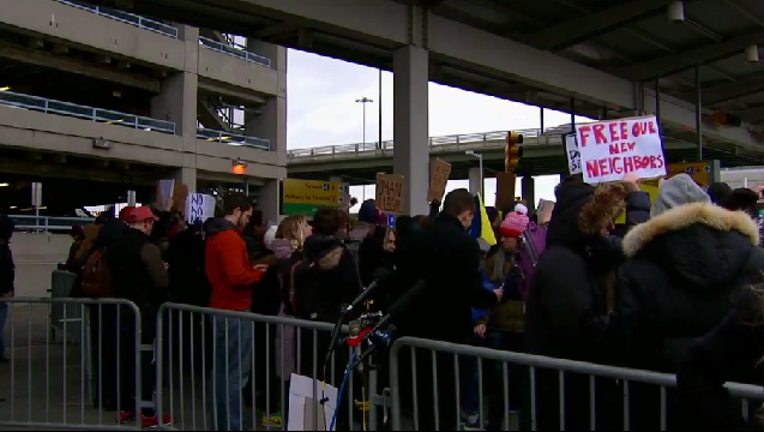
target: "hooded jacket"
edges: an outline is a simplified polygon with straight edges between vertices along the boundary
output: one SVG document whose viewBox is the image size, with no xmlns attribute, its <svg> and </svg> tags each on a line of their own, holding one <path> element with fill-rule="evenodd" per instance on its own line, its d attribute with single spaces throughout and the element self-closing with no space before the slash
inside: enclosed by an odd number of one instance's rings
<svg viewBox="0 0 764 432">
<path fill-rule="evenodd" d="M 579 181 L 573 181 L 559 187 L 557 200 L 548 229 L 546 250 L 540 258 L 533 276 L 527 300 L 526 319 L 526 331 L 528 347 L 532 354 L 601 363 L 605 357 L 608 326 L 607 287 L 607 275 L 621 262 L 611 253 L 609 241 L 600 235 L 601 230 L 617 216 L 625 207 L 626 192 L 621 185 L 606 184 L 595 187 Z"/>
<path fill-rule="evenodd" d="M 246 244 L 233 223 L 223 218 L 215 218 L 205 226 L 207 237 L 205 247 L 205 269 L 211 290 L 209 307 L 220 309 L 238 311 L 249 311 L 252 303 L 252 285 L 262 278 L 263 272 L 251 267 Z"/>
<path fill-rule="evenodd" d="M 671 209 L 634 228 L 624 239 L 623 250 L 629 258 L 619 271 L 619 286 L 616 292 L 617 340 L 623 345 L 619 348 L 631 366 L 673 373 L 695 338 L 701 337 L 719 323 L 732 308 L 734 292 L 747 284 L 761 282 L 764 269 L 764 250 L 758 247 L 758 228 L 753 220 L 744 212 L 732 212 L 707 202 L 685 204 Z"/>
<path fill-rule="evenodd" d="M 313 234 L 306 239 L 303 249 L 303 261 L 299 264 L 294 273 L 291 302 L 294 308 L 295 315 L 299 318 L 331 322 L 335 322 L 340 314 L 340 305 L 349 304 L 358 294 L 362 288 L 355 260 L 339 238 L 320 234 Z"/>
</svg>

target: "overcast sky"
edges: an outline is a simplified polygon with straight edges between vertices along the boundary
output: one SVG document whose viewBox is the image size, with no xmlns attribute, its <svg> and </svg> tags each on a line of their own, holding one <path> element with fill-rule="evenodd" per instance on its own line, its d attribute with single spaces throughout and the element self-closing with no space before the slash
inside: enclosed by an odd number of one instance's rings
<svg viewBox="0 0 764 432">
<path fill-rule="evenodd" d="M 375 69 L 300 51 L 290 49 L 288 53 L 287 93 L 288 127 L 288 150 L 330 145 L 359 143 L 363 141 L 363 112 L 361 104 L 354 101 L 365 96 L 375 101 L 366 105 L 366 142 L 376 142 L 379 131 L 379 71 Z M 429 135 L 434 136 L 534 128 L 540 127 L 539 108 L 430 83 L 429 92 Z M 383 71 L 382 88 L 382 140 L 393 139 L 393 75 Z M 559 183 L 559 176 L 536 176 L 536 199 L 554 199 L 553 189 Z M 570 115 L 545 109 L 545 128 L 569 123 Z M 351 194 L 360 200 L 374 197 L 374 185 L 364 187 L 351 187 Z M 492 205 L 495 194 L 495 179 L 490 178 L 485 181 L 485 193 L 488 205 Z M 468 180 L 450 180 L 447 190 L 468 186 Z M 576 122 L 584 122 L 585 118 L 577 117 Z"/>
</svg>

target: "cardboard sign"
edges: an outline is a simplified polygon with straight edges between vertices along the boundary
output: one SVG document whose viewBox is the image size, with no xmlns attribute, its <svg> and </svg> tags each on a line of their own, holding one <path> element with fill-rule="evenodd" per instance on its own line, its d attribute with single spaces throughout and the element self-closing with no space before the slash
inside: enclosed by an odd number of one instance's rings
<svg viewBox="0 0 764 432">
<path fill-rule="evenodd" d="M 550 200 L 540 199 L 537 212 L 537 220 L 538 225 L 544 225 L 548 223 L 551 219 L 552 213 L 556 202 Z"/>
<path fill-rule="evenodd" d="M 428 203 L 436 200 L 441 201 L 445 192 L 446 186 L 452 169 L 451 164 L 443 160 L 436 158 L 431 162 L 430 169 L 430 178 L 428 194 Z"/>
<path fill-rule="evenodd" d="M 566 157 L 568 162 L 568 169 L 570 174 L 574 175 L 582 173 L 581 157 L 576 138 L 576 133 L 571 133 L 563 135 L 563 141 L 564 139 Z"/>
<path fill-rule="evenodd" d="M 397 213 L 401 213 L 403 210 L 402 192 L 403 194 L 403 176 L 395 174 L 377 174 L 376 183 L 376 204 L 378 209 L 384 212 Z"/>
<path fill-rule="evenodd" d="M 172 205 L 172 201 L 171 201 L 175 185 L 175 179 L 166 179 L 164 180 L 159 180 L 157 184 L 155 196 L 156 196 L 155 205 L 156 208 L 162 210 L 169 210 Z"/>
<path fill-rule="evenodd" d="M 496 174 L 496 189 L 497 187 L 495 206 L 500 212 L 505 213 L 514 209 L 515 196 L 516 176 L 514 173 L 498 172 Z"/>
<path fill-rule="evenodd" d="M 666 175 L 666 165 L 656 116 L 647 116 L 592 123 L 577 126 L 577 142 L 581 157 L 584 179 L 589 184 L 621 180 L 626 173 L 634 172 L 638 178 L 653 178 Z"/>
<path fill-rule="evenodd" d="M 185 199 L 185 213 L 186 221 L 191 224 L 198 222 L 204 222 L 208 219 L 214 217 L 215 208 L 216 202 L 214 197 L 209 195 L 197 193 L 192 193 Z"/>
<path fill-rule="evenodd" d="M 189 194 L 188 186 L 182 183 L 175 183 L 173 188 L 172 203 L 171 210 L 179 211 L 186 208 L 186 201 Z"/>
</svg>

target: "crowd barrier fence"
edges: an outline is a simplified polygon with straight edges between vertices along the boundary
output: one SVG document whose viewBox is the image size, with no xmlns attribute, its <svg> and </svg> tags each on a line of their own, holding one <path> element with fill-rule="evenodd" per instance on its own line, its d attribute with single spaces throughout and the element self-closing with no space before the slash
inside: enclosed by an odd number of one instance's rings
<svg viewBox="0 0 764 432">
<path fill-rule="evenodd" d="M 0 367 L 0 382 L 9 383 L 8 390 L 1 388 L 0 426 L 113 430 L 143 428 L 140 415 L 119 424 L 114 407 L 135 413 L 155 408 L 160 428 L 170 430 L 252 430 L 287 429 L 287 414 L 302 416 L 305 430 L 330 430 L 330 425 L 321 408 L 309 403 L 303 412 L 290 411 L 289 378 L 293 372 L 346 390 L 347 397 L 337 411 L 337 430 L 375 430 L 388 419 L 393 430 L 453 430 L 462 428 L 460 413 L 470 393 L 475 396 L 481 430 L 486 427 L 498 405 L 500 423 L 490 425 L 501 430 L 545 430 L 553 416 L 553 429 L 630 430 L 645 412 L 634 413 L 632 397 L 639 398 L 640 386 L 653 386 L 650 403 L 656 422 L 652 430 L 668 429 L 670 392 L 677 382 L 671 375 L 407 337 L 397 339 L 388 356 L 377 356 L 367 374 L 349 374 L 343 386 L 347 362 L 356 354 L 349 348 L 336 350 L 326 364 L 322 352 L 329 344 L 334 326 L 327 323 L 212 309 L 167 302 L 151 315 L 141 314 L 136 304 L 118 299 L 14 298 L 0 300 L 10 306 L 6 332 L 10 364 Z M 62 332 L 70 335 L 68 313 L 75 307 L 83 318 L 77 341 L 65 338 L 56 343 L 48 329 L 53 318 L 54 307 L 60 307 Z M 761 387 L 732 383 L 726 385 L 733 396 L 741 399 L 741 412 L 748 415 L 763 396 Z M 601 420 L 600 413 L 621 406 L 617 429 Z M 570 419 L 570 404 L 587 416 L 582 428 L 581 418 Z M 323 400 L 323 386 L 312 386 L 312 400 Z M 508 392 L 519 388 L 524 398 L 519 405 Z M 556 391 L 553 399 L 540 399 L 541 392 Z M 390 388 L 377 392 L 380 383 L 389 382 Z M 516 380 L 520 367 L 526 380 Z M 35 313 L 35 305 L 48 310 Z M 486 391 L 484 385 L 493 386 L 494 392 Z M 575 387 L 575 395 L 565 394 Z"/>
<path fill-rule="evenodd" d="M 9 362 L 0 368 L 1 396 L 5 400 L 0 405 L 0 426 L 17 427 L 84 429 L 97 430 L 124 429 L 142 429 L 140 415 L 120 423 L 115 410 L 120 407 L 125 411 L 140 412 L 141 402 L 133 402 L 132 394 L 141 394 L 141 354 L 153 351 L 152 347 L 141 346 L 135 334 L 141 331 L 141 315 L 137 306 L 129 301 L 117 299 L 51 298 L 18 298 L 0 298 L 7 308 L 6 335 L 6 351 Z M 66 336 L 57 343 L 51 336 L 50 328 L 54 319 L 60 324 L 63 334 L 70 335 L 68 314 L 75 309 L 83 322 L 76 323 L 79 334 L 75 343 Z M 52 313 L 57 308 L 61 315 L 60 320 Z"/>
</svg>

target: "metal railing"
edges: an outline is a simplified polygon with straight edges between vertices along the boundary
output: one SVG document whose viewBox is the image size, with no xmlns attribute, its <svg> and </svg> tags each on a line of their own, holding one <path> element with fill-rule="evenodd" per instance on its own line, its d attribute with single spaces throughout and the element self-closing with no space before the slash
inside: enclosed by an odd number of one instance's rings
<svg viewBox="0 0 764 432">
<path fill-rule="evenodd" d="M 204 128 L 197 128 L 197 137 L 212 142 L 217 142 L 235 146 L 242 146 L 269 151 L 270 149 L 270 140 L 230 132 Z"/>
<path fill-rule="evenodd" d="M 8 215 L 13 222 L 17 231 L 32 231 L 55 232 L 65 232 L 69 230 L 75 225 L 86 225 L 94 222 L 96 218 L 74 217 L 55 217 L 45 216 L 23 215 Z"/>
<path fill-rule="evenodd" d="M 383 153 L 394 150 L 394 144 L 393 140 L 384 141 L 380 144 L 376 142 L 323 146 L 311 148 L 290 150 L 287 157 L 291 159 L 306 158 L 310 158 L 315 156 L 338 155 L 349 155 L 353 153 L 376 152 L 381 152 Z M 429 146 L 434 147 L 457 145 L 489 145 L 500 142 L 502 146 L 508 132 L 503 131 L 463 134 L 429 137 Z M 538 138 L 553 133 L 559 133 L 552 129 L 548 129 L 542 134 L 540 129 L 515 130 L 526 138 Z"/>
<path fill-rule="evenodd" d="M 37 111 L 46 113 L 78 118 L 108 124 L 118 125 L 146 131 L 153 131 L 171 134 L 175 134 L 176 127 L 175 123 L 151 118 L 81 105 L 8 91 L 2 91 L 0 95 L 0 104 L 13 107 Z"/>
<path fill-rule="evenodd" d="M 169 37 L 178 38 L 178 29 L 174 26 L 146 18 L 141 16 L 111 8 L 102 7 L 82 2 L 71 0 L 55 0 L 60 3 L 97 14 L 109 18 L 147 30 L 162 34 Z"/>
<path fill-rule="evenodd" d="M 199 40 L 200 44 L 206 48 L 253 63 L 268 67 L 272 66 L 269 58 L 251 52 L 243 48 L 211 39 L 200 35 Z"/>
<path fill-rule="evenodd" d="M 141 430 L 143 420 L 141 415 L 129 416 L 118 414 L 118 410 L 136 413 L 154 405 L 142 403 L 149 389 L 143 387 L 147 369 L 152 372 L 153 345 L 145 346 L 140 337 L 142 326 L 141 314 L 135 303 L 118 299 L 51 298 L 0 298 L 0 315 L 5 325 L 8 364 L 0 368 L 1 393 L 7 400 L 0 404 L 0 426 L 15 428 L 19 427 L 89 429 L 95 430 L 124 429 Z M 77 333 L 76 343 L 66 336 L 58 341 L 51 338 L 45 323 L 54 316 L 52 309 L 60 310 L 62 315 L 58 324 L 64 334 Z M 68 315 L 73 309 L 78 319 L 73 322 Z M 76 331 L 70 330 L 73 323 Z"/>
<path fill-rule="evenodd" d="M 454 344 L 433 340 L 404 337 L 395 341 L 390 354 L 390 383 L 392 394 L 392 430 L 412 430 L 402 426 L 403 412 L 402 407 L 403 387 L 408 387 L 412 397 L 407 406 L 413 408 L 413 430 L 460 430 L 460 414 L 471 392 L 477 409 L 481 431 L 485 420 L 483 382 L 499 382 L 493 398 L 500 402 L 497 410 L 505 431 L 510 429 L 510 389 L 521 387 L 520 404 L 525 430 L 631 430 L 633 421 L 639 421 L 641 426 L 654 430 L 667 430 L 669 417 L 668 389 L 676 386 L 676 376 L 668 374 L 532 355 L 509 351 Z M 747 417 L 751 411 L 748 401 L 764 399 L 764 392 L 760 386 L 727 382 L 726 387 L 732 396 L 742 399 L 741 413 Z M 640 386 L 648 386 L 647 390 L 656 390 L 648 400 L 656 405 L 644 404 L 644 387 L 636 390 Z M 639 401 L 631 401 L 633 391 L 641 391 Z M 402 378 L 403 367 L 410 368 L 410 374 Z M 492 361 L 491 367 L 487 371 L 482 363 Z M 403 353 L 411 356 L 400 362 Z M 575 400 L 566 400 L 572 392 Z M 467 391 L 462 391 L 462 385 L 467 384 Z M 470 390 L 470 379 L 474 382 Z"/>
</svg>

